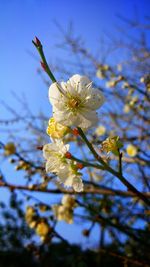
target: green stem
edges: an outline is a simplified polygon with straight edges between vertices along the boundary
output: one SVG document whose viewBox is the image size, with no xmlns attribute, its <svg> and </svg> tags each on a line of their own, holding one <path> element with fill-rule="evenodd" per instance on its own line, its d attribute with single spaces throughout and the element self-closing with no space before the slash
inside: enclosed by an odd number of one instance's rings
<svg viewBox="0 0 150 267">
<path fill-rule="evenodd" d="M 111 168 L 108 164 L 103 161 L 103 160 L 97 153 L 85 135 L 81 128 L 78 128 L 79 133 L 81 137 L 84 141 L 96 159 L 98 161 L 104 166 L 104 170 L 106 170 L 110 173 L 112 174 L 120 180 L 128 189 L 129 190 L 136 194 L 139 198 L 143 200 L 143 202 L 147 204 L 148 205 L 150 205 L 150 201 L 139 191 L 123 177 L 122 172 L 121 170 L 121 173 L 119 172 L 117 172 Z"/>
<path fill-rule="evenodd" d="M 89 141 L 84 133 L 81 128 L 78 127 L 78 130 L 81 137 L 84 141 L 88 147 L 89 149 L 92 153 L 96 159 L 98 161 L 103 165 L 107 167 L 107 165 L 103 160 L 98 154 L 95 150 L 92 145 Z"/>
<path fill-rule="evenodd" d="M 38 45 L 40 46 L 36 45 L 36 44 L 33 40 L 32 42 L 36 48 L 42 60 L 42 64 L 43 62 L 45 67 L 46 70 L 45 70 L 48 75 L 52 81 L 53 83 L 57 82 L 57 81 L 51 71 L 47 62 L 44 54 L 42 45 Z"/>
<path fill-rule="evenodd" d="M 86 167 L 91 167 L 102 170 L 106 170 L 104 169 L 106 168 L 98 164 L 94 164 L 87 162 L 84 161 L 73 156 L 72 155 L 71 160 L 75 160 L 77 162 L 81 163 Z"/>
</svg>

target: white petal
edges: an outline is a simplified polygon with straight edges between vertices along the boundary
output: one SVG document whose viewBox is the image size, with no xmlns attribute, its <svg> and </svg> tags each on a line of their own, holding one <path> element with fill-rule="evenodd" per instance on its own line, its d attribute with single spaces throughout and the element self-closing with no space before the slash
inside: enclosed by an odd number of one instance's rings
<svg viewBox="0 0 150 267">
<path fill-rule="evenodd" d="M 59 178 L 61 183 L 62 183 L 67 187 L 72 187 L 73 180 L 73 176 L 70 175 L 70 169 L 67 170 L 67 167 L 64 171 L 60 171 L 58 172 L 58 176 Z"/>
<path fill-rule="evenodd" d="M 61 86 L 57 83 L 52 83 L 52 84 L 49 88 L 49 101 L 50 101 L 52 105 L 57 105 L 55 104 L 61 103 L 61 99 L 63 96 L 60 92 L 58 88 L 58 86 Z"/>
<path fill-rule="evenodd" d="M 65 155 L 65 154 L 69 149 L 70 145 L 68 144 L 64 145 L 64 144 L 62 141 L 59 145 L 59 153 L 63 154 L 61 155 Z"/>
<path fill-rule="evenodd" d="M 65 126 L 71 126 L 72 124 L 72 120 L 70 112 L 66 111 L 68 110 L 61 111 L 57 109 L 56 109 L 54 110 L 53 111 L 53 117 L 55 118 L 56 122 L 57 122 Z"/>
<path fill-rule="evenodd" d="M 79 127 L 84 128 L 88 128 L 97 124 L 98 123 L 98 119 L 97 115 L 95 111 L 91 111 L 89 112 L 86 110 L 84 110 L 80 115 L 81 119 L 82 117 L 81 121 L 82 121 L 79 125 Z"/>
<path fill-rule="evenodd" d="M 52 172 L 56 172 L 59 166 L 57 161 L 51 160 L 47 160 L 46 163 L 46 171 L 47 173 Z"/>
<path fill-rule="evenodd" d="M 77 192 L 82 192 L 83 190 L 83 183 L 81 178 L 77 176 L 78 177 L 74 177 L 73 184 L 72 183 L 73 189 Z"/>
<path fill-rule="evenodd" d="M 43 156 L 46 160 L 47 159 L 52 155 L 52 151 L 57 151 L 58 150 L 56 145 L 54 144 L 56 143 L 51 143 L 49 144 L 45 144 L 43 147 Z"/>
<path fill-rule="evenodd" d="M 93 88 L 91 92 L 91 95 L 89 99 L 88 98 L 85 104 L 85 107 L 91 109 L 91 110 L 95 110 L 99 108 L 104 102 L 104 97 L 102 93 L 101 94 L 100 90 L 96 89 Z"/>
<path fill-rule="evenodd" d="M 61 111 L 57 110 L 56 109 L 54 113 L 53 111 L 53 115 L 56 121 L 60 123 L 65 126 L 78 126 L 78 123 L 80 123 L 80 116 L 78 114 L 74 114 L 74 113 L 68 110 Z"/>
<path fill-rule="evenodd" d="M 80 74 L 76 74 L 72 76 L 67 83 L 69 83 L 73 86 L 78 85 L 76 84 L 81 83 L 83 87 L 84 86 L 85 86 L 91 82 L 88 78 L 89 77 L 78 75 Z"/>
</svg>

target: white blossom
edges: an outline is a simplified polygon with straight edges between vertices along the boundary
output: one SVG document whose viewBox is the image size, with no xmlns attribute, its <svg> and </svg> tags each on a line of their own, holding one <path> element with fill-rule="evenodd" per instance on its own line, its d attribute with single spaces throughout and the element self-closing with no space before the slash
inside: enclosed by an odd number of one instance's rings
<svg viewBox="0 0 150 267">
<path fill-rule="evenodd" d="M 68 208 L 72 209 L 77 206 L 75 199 L 75 198 L 70 195 L 66 194 L 64 195 L 63 196 L 63 197 L 61 201 L 62 205 Z"/>
<path fill-rule="evenodd" d="M 56 173 L 59 171 L 65 171 L 66 168 L 68 168 L 68 163 L 66 158 L 65 157 L 66 152 L 69 150 L 69 146 L 67 143 L 65 146 L 63 142 L 59 140 L 55 140 L 55 142 L 49 144 L 45 144 L 43 148 L 43 155 L 46 160 L 46 172 L 51 172 Z"/>
<path fill-rule="evenodd" d="M 63 205 L 53 205 L 52 207 L 54 214 L 58 221 L 62 221 L 62 220 L 70 224 L 74 223 L 73 222 L 73 210 L 71 209 L 69 209 Z"/>
<path fill-rule="evenodd" d="M 79 173 L 75 167 L 76 166 L 75 162 L 70 160 L 66 158 L 66 154 L 69 149 L 69 145 L 68 144 L 64 145 L 63 141 L 57 140 L 56 140 L 52 143 L 44 145 L 43 150 L 43 155 L 46 160 L 46 171 L 47 173 L 51 172 L 54 173 L 58 176 L 60 183 L 64 184 L 65 187 L 73 187 L 73 189 L 77 192 L 83 191 L 83 185 L 81 177 L 81 173 Z"/>
<path fill-rule="evenodd" d="M 79 173 L 78 173 L 70 167 L 71 168 L 65 169 L 66 172 L 61 171 L 61 172 L 58 173 L 59 178 L 61 183 L 63 183 L 65 187 L 73 187 L 73 188 L 76 192 L 80 192 L 83 191 L 83 183 L 81 178 L 81 174 Z"/>
<path fill-rule="evenodd" d="M 49 99 L 53 107 L 53 115 L 56 121 L 60 123 L 65 126 L 74 126 L 84 128 L 88 128 L 94 125 L 98 122 L 98 119 L 96 111 L 104 102 L 104 98 L 101 92 L 97 89 L 92 87 L 92 82 L 85 76 L 81 76 L 77 74 L 71 77 L 67 82 L 55 83 L 52 84 L 49 89 Z"/>
<path fill-rule="evenodd" d="M 56 204 L 52 206 L 52 209 L 57 220 L 59 221 L 63 220 L 67 222 L 68 223 L 73 223 L 73 212 L 75 207 L 77 207 L 77 205 L 75 201 L 75 198 L 71 197 L 73 196 L 68 195 L 64 195 L 62 199 L 61 204 Z"/>
</svg>

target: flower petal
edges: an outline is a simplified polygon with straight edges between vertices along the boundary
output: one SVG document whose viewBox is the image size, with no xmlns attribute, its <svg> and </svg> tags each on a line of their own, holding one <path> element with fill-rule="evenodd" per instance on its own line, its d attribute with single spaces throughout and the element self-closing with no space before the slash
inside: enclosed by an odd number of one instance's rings
<svg viewBox="0 0 150 267">
<path fill-rule="evenodd" d="M 85 106 L 87 109 L 95 110 L 99 108 L 104 102 L 104 97 L 102 93 L 101 94 L 100 90 L 92 88 L 94 89 L 92 90 L 91 95 L 89 99 L 87 99 Z"/>
<path fill-rule="evenodd" d="M 82 192 L 83 190 L 83 184 L 82 180 L 79 176 L 75 176 L 77 177 L 74 177 L 73 184 L 72 183 L 73 189 L 77 192 Z"/>
</svg>

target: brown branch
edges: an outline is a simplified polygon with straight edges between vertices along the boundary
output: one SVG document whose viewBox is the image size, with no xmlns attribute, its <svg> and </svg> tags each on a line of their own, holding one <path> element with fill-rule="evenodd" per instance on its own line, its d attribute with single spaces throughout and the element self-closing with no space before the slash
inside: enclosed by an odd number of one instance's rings
<svg viewBox="0 0 150 267">
<path fill-rule="evenodd" d="M 114 196 L 131 197 L 138 197 L 133 192 L 127 191 L 118 190 L 106 188 L 107 189 L 102 188 L 98 188 L 90 187 L 85 188 L 83 192 L 76 193 L 74 190 L 68 189 L 70 190 L 60 189 L 43 189 L 39 187 L 37 186 L 39 185 L 26 186 L 10 184 L 11 183 L 6 183 L 2 181 L 0 181 L 0 187 L 5 187 L 13 191 L 14 190 L 22 190 L 45 193 L 58 194 L 63 194 L 61 193 L 68 194 L 78 194 L 82 195 L 89 194 L 98 194 Z M 146 192 L 148 193 L 143 193 L 143 195 L 149 198 L 150 198 L 150 192 Z"/>
</svg>

